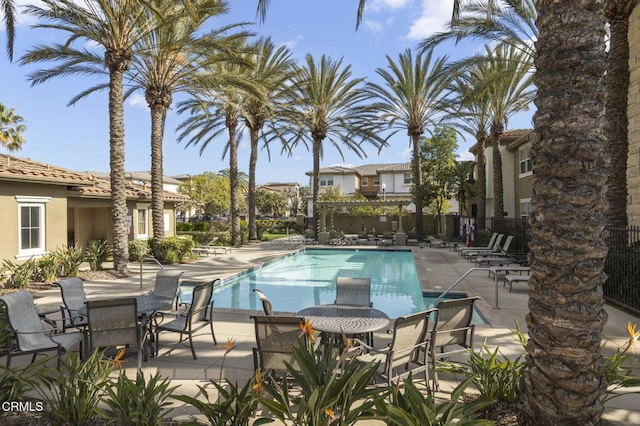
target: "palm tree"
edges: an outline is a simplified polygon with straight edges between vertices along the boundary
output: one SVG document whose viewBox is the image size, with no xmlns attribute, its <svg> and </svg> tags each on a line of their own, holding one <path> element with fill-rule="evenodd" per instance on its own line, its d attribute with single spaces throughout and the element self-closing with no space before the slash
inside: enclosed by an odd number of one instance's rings
<svg viewBox="0 0 640 426">
<path fill-rule="evenodd" d="M 11 151 L 20 150 L 25 141 L 21 134 L 26 130 L 26 126 L 23 124 L 24 120 L 20 115 L 15 114 L 14 109 L 5 107 L 4 105 L 0 103 L 0 145 Z"/>
<path fill-rule="evenodd" d="M 259 18 L 261 22 L 264 22 L 266 18 L 266 14 L 271 0 L 258 0 L 257 11 L 256 9 L 256 14 Z M 362 20 L 364 9 L 366 4 L 366 0 L 359 0 L 357 12 L 356 29 L 357 30 Z"/>
<path fill-rule="evenodd" d="M 609 223 L 624 227 L 627 225 L 627 177 L 628 133 L 627 97 L 629 90 L 629 44 L 628 35 L 630 15 L 638 0 L 608 0 L 605 11 L 607 20 L 610 25 L 610 37 L 609 60 L 606 81 L 607 88 L 606 115 L 607 123 L 606 132 L 609 142 L 609 153 L 611 157 L 611 163 L 608 174 Z"/>
<path fill-rule="evenodd" d="M 379 68 L 375 71 L 384 80 L 384 85 L 372 83 L 367 83 L 368 90 L 380 100 L 373 106 L 389 124 L 394 134 L 401 130 L 406 130 L 412 149 L 412 169 L 416 210 L 416 217 L 415 222 L 417 235 L 420 240 L 424 239 L 423 212 L 423 187 L 422 170 L 420 156 L 420 138 L 426 132 L 430 133 L 441 117 L 442 107 L 441 100 L 447 85 L 445 69 L 446 56 L 432 61 L 433 51 L 419 53 L 414 60 L 411 50 L 407 49 L 404 53 L 400 54 L 397 63 L 387 54 L 388 70 Z"/>
<path fill-rule="evenodd" d="M 147 8 L 139 0 L 93 0 L 81 6 L 70 0 L 42 0 L 43 6 L 26 5 L 26 11 L 40 20 L 33 27 L 59 30 L 68 34 L 67 42 L 36 46 L 25 54 L 20 60 L 22 64 L 49 62 L 58 63 L 50 68 L 37 71 L 27 76 L 33 85 L 41 84 L 55 77 L 92 74 L 109 76 L 109 122 L 111 215 L 113 230 L 113 245 L 114 267 L 118 272 L 123 272 L 128 262 L 127 208 L 125 186 L 124 118 L 123 95 L 123 75 L 129 69 L 134 53 L 134 44 L 143 36 L 153 29 L 153 23 L 148 20 Z M 89 42 L 103 50 L 90 50 L 85 47 Z M 70 101 L 70 105 L 83 97 L 82 93 Z"/>
<path fill-rule="evenodd" d="M 248 202 L 248 220 L 249 240 L 257 240 L 256 215 L 256 168 L 258 156 L 258 145 L 260 134 L 266 122 L 276 115 L 276 104 L 282 101 L 289 89 L 287 82 L 291 79 L 294 62 L 289 49 L 285 46 L 276 47 L 269 38 L 260 38 L 253 47 L 255 67 L 248 69 L 247 78 L 259 84 L 262 93 L 261 97 L 247 96 L 242 114 L 245 122 L 245 126 L 249 129 L 251 150 L 249 161 Z"/>
<path fill-rule="evenodd" d="M 13 48 L 15 37 L 15 26 L 16 6 L 14 0 L 0 0 L 0 8 L 4 14 L 3 18 L 5 26 L 5 30 L 7 39 L 6 44 L 7 54 L 11 62 L 13 59 Z"/>
<path fill-rule="evenodd" d="M 319 177 L 320 161 L 323 156 L 324 146 L 328 140 L 342 156 L 341 144 L 361 157 L 366 157 L 366 153 L 362 145 L 365 141 L 380 149 L 386 145 L 386 139 L 380 135 L 383 124 L 373 110 L 366 104 L 372 97 L 372 93 L 362 88 L 363 78 L 353 78 L 350 65 L 343 66 L 342 60 L 335 61 L 323 55 L 317 63 L 309 53 L 305 59 L 304 66 L 296 67 L 296 74 L 293 80 L 293 101 L 294 109 L 286 113 L 281 119 L 290 121 L 291 127 L 285 130 L 293 135 L 290 141 L 291 146 L 301 143 L 308 147 L 308 142 L 312 144 L 313 167 L 313 188 L 312 193 L 314 230 L 318 232 L 319 216 L 318 202 L 319 190 Z"/>
<path fill-rule="evenodd" d="M 476 192 L 476 182 L 473 176 L 473 172 L 475 167 L 475 162 L 471 161 L 456 161 L 455 168 L 454 186 L 453 191 L 459 203 L 459 208 L 460 216 L 467 216 L 470 214 L 467 210 L 467 200 L 475 196 Z"/>
<path fill-rule="evenodd" d="M 149 20 L 159 20 L 155 29 L 137 42 L 135 46 L 136 53 L 127 76 L 133 85 L 127 95 L 138 89 L 143 90 L 151 115 L 151 173 L 153 240 L 154 252 L 158 257 L 161 243 L 164 238 L 163 167 L 162 145 L 166 113 L 172 102 L 174 92 L 185 91 L 197 84 L 193 82 L 200 76 L 199 70 L 211 63 L 226 58 L 226 53 L 232 56 L 237 39 L 246 37 L 247 33 L 239 33 L 228 36 L 223 35 L 232 25 L 203 35 L 198 34 L 202 26 L 208 19 L 229 12 L 226 4 L 216 0 L 191 0 L 195 6 L 195 14 L 173 0 L 156 0 L 154 4 L 161 15 L 149 13 Z M 170 22 L 170 25 L 159 25 L 161 21 Z"/>
<path fill-rule="evenodd" d="M 604 2 L 597 0 L 579 2 L 538 1 L 538 22 L 540 33 L 536 44 L 537 54 L 535 63 L 537 70 L 534 81 L 538 89 L 535 102 L 538 108 L 533 120 L 537 141 L 532 145 L 533 179 L 532 213 L 530 220 L 532 235 L 530 259 L 532 272 L 529 282 L 529 313 L 526 318 L 530 338 L 527 347 L 528 372 L 525 378 L 525 411 L 532 424 L 547 425 L 581 424 L 586 425 L 600 424 L 603 408 L 602 397 L 608 385 L 603 379 L 604 361 L 601 352 L 601 336 L 608 315 L 603 307 L 602 286 L 606 278 L 603 271 L 607 250 L 604 232 L 607 212 L 605 175 L 607 164 L 604 112 L 606 93 L 603 80 L 606 68 Z"/>
</svg>

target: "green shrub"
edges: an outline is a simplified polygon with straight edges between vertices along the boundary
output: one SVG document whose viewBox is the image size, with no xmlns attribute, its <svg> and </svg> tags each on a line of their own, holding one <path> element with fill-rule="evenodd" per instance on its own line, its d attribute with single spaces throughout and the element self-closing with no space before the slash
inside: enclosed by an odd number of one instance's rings
<svg viewBox="0 0 640 426">
<path fill-rule="evenodd" d="M 78 275 L 80 265 L 84 258 L 81 247 L 75 243 L 73 246 L 63 246 L 55 249 L 52 253 L 59 265 L 59 270 L 58 272 L 59 276 L 73 277 Z"/>
<path fill-rule="evenodd" d="M 0 365 L 0 401 L 23 401 L 29 397 L 28 393 L 36 388 L 44 376 L 51 371 L 43 365 L 51 359 L 50 357 L 43 357 L 24 367 L 16 368 Z"/>
<path fill-rule="evenodd" d="M 179 263 L 190 254 L 191 250 L 195 245 L 192 239 L 187 237 L 174 237 L 176 236 L 163 239 L 160 245 L 160 253 L 161 261 L 168 264 Z"/>
<path fill-rule="evenodd" d="M 85 253 L 85 259 L 89 264 L 91 270 L 93 271 L 102 270 L 102 264 L 107 261 L 110 256 L 112 255 L 112 251 L 110 246 L 105 239 L 101 241 L 93 241 L 91 245 L 87 249 Z"/>
<path fill-rule="evenodd" d="M 103 353 L 96 350 L 85 363 L 80 359 L 80 355 L 72 352 L 64 353 L 60 368 L 54 370 L 52 375 L 42 376 L 40 385 L 35 390 L 50 410 L 53 418 L 59 424 L 79 426 L 95 423 L 95 417 L 101 412 L 98 406 L 102 392 L 107 384 L 109 375 L 113 367 L 112 363 L 103 360 Z"/>
<path fill-rule="evenodd" d="M 5 282 L 8 287 L 23 289 L 28 287 L 34 280 L 34 275 L 36 274 L 38 267 L 38 261 L 32 258 L 30 258 L 22 263 L 16 263 L 4 258 L 0 272 L 4 277 Z"/>
<path fill-rule="evenodd" d="M 138 261 L 143 258 L 151 255 L 151 247 L 148 240 L 130 240 L 129 243 L 129 256 L 131 261 Z"/>
<path fill-rule="evenodd" d="M 192 229 L 197 232 L 210 232 L 212 227 L 210 222 L 194 222 L 196 223 L 192 223 Z"/>
<path fill-rule="evenodd" d="M 168 406 L 172 404 L 168 400 L 179 386 L 170 386 L 171 382 L 168 378 L 161 379 L 158 373 L 150 377 L 147 382 L 143 373 L 138 371 L 135 380 L 127 378 L 125 372 L 121 372 L 117 381 L 107 382 L 105 390 L 105 395 L 102 399 L 114 415 L 100 414 L 113 423 L 120 426 L 137 425 L 161 425 L 162 419 L 174 410 Z"/>
<path fill-rule="evenodd" d="M 193 223 L 187 222 L 178 222 L 180 223 L 176 223 L 176 231 L 179 232 L 189 232 L 193 231 L 194 228 Z"/>
<path fill-rule="evenodd" d="M 55 281 L 60 266 L 56 257 L 52 254 L 48 254 L 38 259 L 38 266 L 37 275 L 39 279 L 44 282 L 50 283 Z"/>
</svg>

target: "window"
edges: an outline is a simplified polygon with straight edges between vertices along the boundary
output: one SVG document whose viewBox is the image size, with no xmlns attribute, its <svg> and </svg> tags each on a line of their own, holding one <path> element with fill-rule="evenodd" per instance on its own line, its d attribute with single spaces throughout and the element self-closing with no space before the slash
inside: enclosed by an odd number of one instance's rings
<svg viewBox="0 0 640 426">
<path fill-rule="evenodd" d="M 18 254 L 17 258 L 28 257 L 45 253 L 45 205 L 50 201 L 50 197 L 41 197 L 15 196 L 18 203 L 18 227 L 19 229 Z"/>
<path fill-rule="evenodd" d="M 380 177 L 378 176 L 374 176 L 373 179 L 373 185 L 375 186 L 379 186 L 380 184 Z"/>
<path fill-rule="evenodd" d="M 405 172 L 404 175 L 403 179 L 404 184 L 412 184 L 412 177 L 411 172 Z"/>
<path fill-rule="evenodd" d="M 366 186 L 370 185 L 369 184 L 368 181 L 368 177 L 362 177 L 361 180 L 361 187 Z"/>
<path fill-rule="evenodd" d="M 320 185 L 321 187 L 326 186 L 333 186 L 333 177 L 331 176 L 329 177 L 321 177 L 320 180 Z"/>
<path fill-rule="evenodd" d="M 149 204 L 137 204 L 136 221 L 136 239 L 147 239 L 149 234 L 148 232 Z"/>
<path fill-rule="evenodd" d="M 530 204 L 531 199 L 529 198 L 527 199 L 523 199 L 519 200 L 520 202 L 520 212 L 521 218 L 525 219 L 529 217 L 531 215 L 532 211 L 531 202 Z"/>
<path fill-rule="evenodd" d="M 532 173 L 532 165 L 530 156 L 531 146 L 529 143 L 519 148 L 519 153 L 520 175 L 521 177 Z"/>
</svg>

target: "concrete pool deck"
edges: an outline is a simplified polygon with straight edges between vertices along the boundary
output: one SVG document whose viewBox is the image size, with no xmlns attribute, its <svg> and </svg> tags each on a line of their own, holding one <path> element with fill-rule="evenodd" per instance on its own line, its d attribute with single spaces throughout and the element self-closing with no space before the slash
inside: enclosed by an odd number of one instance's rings
<svg viewBox="0 0 640 426">
<path fill-rule="evenodd" d="M 206 327 L 194 339 L 198 359 L 193 361 L 188 345 L 177 343 L 177 335 L 169 334 L 161 335 L 161 344 L 158 356 L 143 364 L 143 372 L 169 378 L 179 387 L 176 393 L 196 396 L 200 393 L 198 386 L 204 386 L 215 397 L 210 380 L 218 380 L 220 376 L 243 383 L 251 378 L 253 373 L 252 349 L 255 344 L 253 324 L 250 315 L 262 312 L 216 308 L 214 303 L 214 326 L 219 345 L 229 338 L 236 339 L 237 348 L 228 354 L 223 366 L 222 361 L 225 350 L 214 345 Z M 498 293 L 499 309 L 494 309 L 496 296 L 494 279 L 485 272 L 476 271 L 466 277 L 454 291 L 481 296 L 477 306 L 489 323 L 476 327 L 475 349 L 479 349 L 484 340 L 491 349 L 498 346 L 505 355 L 515 357 L 523 352 L 514 335 L 516 320 L 521 330 L 526 331 L 527 289 L 526 284 L 515 284 L 511 294 L 499 279 Z M 167 267 L 184 271 L 182 279 L 191 281 L 224 278 L 291 252 L 287 245 L 277 241 L 248 245 L 234 250 L 230 253 L 202 258 L 195 262 Z M 446 289 L 473 265 L 448 248 L 425 248 L 411 247 L 423 290 L 440 292 Z M 142 291 L 137 267 L 131 268 L 132 276 L 112 281 L 85 281 L 85 289 L 90 299 L 138 294 L 149 291 L 153 288 L 156 269 L 146 263 L 143 268 Z M 640 424 L 640 407 L 637 395 L 625 395 L 609 401 L 603 420 L 604 424 L 617 425 Z M 610 353 L 629 340 L 624 326 L 630 321 L 640 325 L 640 319 L 607 305 L 609 319 L 604 331 L 606 353 Z M 61 299 L 57 288 L 36 294 L 36 303 L 59 303 Z M 178 402 L 172 416 L 182 420 L 198 413 L 195 409 Z M 456 385 L 458 378 L 440 375 L 442 392 L 446 392 Z M 135 361 L 131 360 L 123 364 L 127 373 L 135 374 Z M 382 332 L 376 334 L 376 346 L 383 345 L 388 336 Z M 635 376 L 640 377 L 639 359 L 635 354 Z M 361 422 L 368 424 L 381 424 L 381 422 Z M 31 360 L 25 355 L 25 361 Z"/>
</svg>

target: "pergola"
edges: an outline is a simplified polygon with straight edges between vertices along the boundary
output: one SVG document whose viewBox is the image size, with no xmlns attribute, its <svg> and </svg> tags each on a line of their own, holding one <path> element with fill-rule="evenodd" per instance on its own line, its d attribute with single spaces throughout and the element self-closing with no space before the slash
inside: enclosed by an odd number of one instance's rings
<svg viewBox="0 0 640 426">
<path fill-rule="evenodd" d="M 402 226 L 402 212 L 404 207 L 412 203 L 411 199 L 405 198 L 394 198 L 396 199 L 378 200 L 351 200 L 329 201 L 319 201 L 317 202 L 320 212 L 320 232 L 326 232 L 326 207 L 357 207 L 361 206 L 364 207 L 368 206 L 375 207 L 389 207 L 398 206 L 399 210 L 398 225 L 398 229 L 397 233 L 404 233 Z"/>
</svg>

